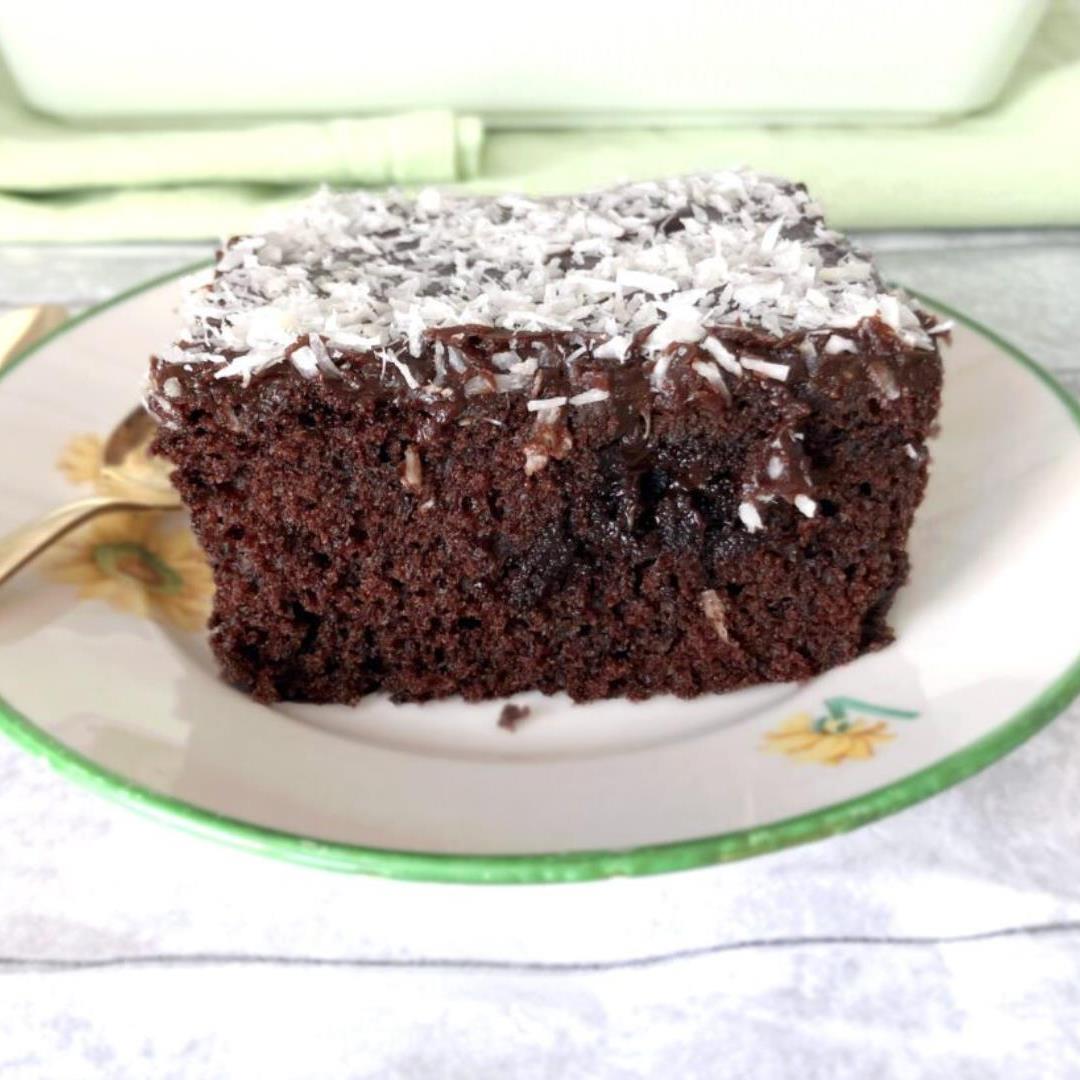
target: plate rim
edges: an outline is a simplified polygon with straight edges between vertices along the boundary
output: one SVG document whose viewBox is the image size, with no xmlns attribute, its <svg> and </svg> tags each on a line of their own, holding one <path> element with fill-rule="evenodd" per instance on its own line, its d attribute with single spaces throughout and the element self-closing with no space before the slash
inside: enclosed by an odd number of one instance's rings
<svg viewBox="0 0 1080 1080">
<path fill-rule="evenodd" d="M 848 832 L 926 800 L 983 770 L 1028 740 L 1064 710 L 1080 693 L 1080 657 L 1079 653 L 1069 666 L 1028 704 L 969 745 L 909 775 L 861 795 L 765 825 L 707 836 L 630 848 L 495 855 L 435 853 L 373 847 L 315 838 L 259 825 L 216 812 L 134 782 L 78 753 L 38 726 L 0 694 L 0 731 L 18 746 L 49 764 L 58 774 L 99 795 L 186 832 L 286 862 L 322 869 L 405 880 L 467 884 L 530 884 L 590 881 L 614 877 L 656 875 L 744 859 Z M 1040 380 L 1061 402 L 1080 433 L 1080 402 L 1048 371 L 1013 344 L 968 315 L 917 290 L 907 292 L 984 337 Z M 83 311 L 11 359 L 0 371 L 0 380 L 44 347 L 103 312 L 148 291 L 207 266 L 211 260 L 202 260 L 147 280 Z"/>
</svg>

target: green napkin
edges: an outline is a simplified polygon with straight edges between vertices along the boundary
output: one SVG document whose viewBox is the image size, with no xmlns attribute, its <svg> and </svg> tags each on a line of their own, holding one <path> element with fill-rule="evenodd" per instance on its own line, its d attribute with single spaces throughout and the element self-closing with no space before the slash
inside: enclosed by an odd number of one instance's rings
<svg viewBox="0 0 1080 1080">
<path fill-rule="evenodd" d="M 0 62 L 0 240 L 8 242 L 211 238 L 251 225 L 255 209 L 294 197 L 317 180 L 343 186 L 448 183 L 477 175 L 483 132 L 479 119 L 439 110 L 418 111 L 385 117 L 172 126 L 148 128 L 132 124 L 116 127 L 74 126 L 32 111 L 22 102 L 11 77 Z"/>
<path fill-rule="evenodd" d="M 930 125 L 898 127 L 781 127 L 568 129 L 482 133 L 479 121 L 437 110 L 383 118 L 221 125 L 196 128 L 78 128 L 35 114 L 21 104 L 7 74 L 0 72 L 0 239 L 10 242 L 213 238 L 249 229 L 271 207 L 293 200 L 320 181 L 342 186 L 457 182 L 460 190 L 547 192 L 576 190 L 615 181 L 742 164 L 803 179 L 824 202 L 840 227 L 977 226 L 1080 224 L 1080 3 L 1054 5 L 1027 55 L 997 104 L 980 114 Z"/>
</svg>

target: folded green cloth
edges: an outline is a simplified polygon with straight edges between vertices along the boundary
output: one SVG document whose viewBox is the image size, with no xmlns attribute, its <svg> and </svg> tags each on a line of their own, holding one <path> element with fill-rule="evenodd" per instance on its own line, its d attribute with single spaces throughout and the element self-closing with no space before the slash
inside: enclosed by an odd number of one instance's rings
<svg viewBox="0 0 1080 1080">
<path fill-rule="evenodd" d="M 382 118 L 302 121 L 150 130 L 133 126 L 116 129 L 76 127 L 35 114 L 21 104 L 7 74 L 0 71 L 0 239 L 9 242 L 213 238 L 249 229 L 268 208 L 293 200 L 320 181 L 342 186 L 439 183 L 471 191 L 566 192 L 612 182 L 741 164 L 803 179 L 826 204 L 833 221 L 843 228 L 1080 224 L 1080 2 L 1055 4 L 1005 92 L 993 107 L 979 114 L 933 125 L 902 127 L 828 127 L 628 128 L 482 132 L 478 119 L 431 111 Z"/>
<path fill-rule="evenodd" d="M 251 225 L 254 210 L 295 195 L 317 181 L 346 186 L 375 186 L 457 182 L 477 175 L 484 130 L 478 119 L 441 110 L 416 111 L 388 117 L 297 120 L 244 125 L 217 122 L 201 126 L 150 128 L 134 125 L 111 128 L 71 125 L 35 112 L 24 105 L 8 72 L 0 65 L 0 240 L 8 242 L 210 238 Z"/>
<path fill-rule="evenodd" d="M 0 191 L 38 193 L 154 185 L 230 184 L 289 185 L 318 179 L 337 184 L 368 185 L 448 182 L 476 175 L 483 132 L 479 120 L 437 110 L 412 112 L 388 117 L 264 123 L 247 127 L 222 125 L 166 130 L 80 128 L 34 113 L 21 104 L 10 76 L 0 71 Z"/>
</svg>

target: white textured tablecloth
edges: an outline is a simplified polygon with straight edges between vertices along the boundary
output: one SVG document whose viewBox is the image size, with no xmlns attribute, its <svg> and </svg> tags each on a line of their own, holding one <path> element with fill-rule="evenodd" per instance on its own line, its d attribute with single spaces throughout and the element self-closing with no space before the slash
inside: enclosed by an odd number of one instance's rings
<svg viewBox="0 0 1080 1080">
<path fill-rule="evenodd" d="M 933 800 L 855 833 L 751 861 L 661 878 L 549 887 L 434 886 L 330 875 L 232 851 L 141 819 L 69 784 L 7 743 L 0 743 L 0 1078 L 29 1078 L 280 1077 L 771 1077 L 1048 1078 L 1080 1076 L 1080 709 L 1077 705 L 1004 762 Z M 987 321 L 1054 369 L 1075 389 L 1080 383 L 1080 238 L 1075 234 L 875 238 L 890 273 Z M 6 304 L 45 299 L 88 302 L 142 274 L 187 261 L 191 252 L 142 248 L 91 251 L 0 249 L 0 294 Z"/>
</svg>

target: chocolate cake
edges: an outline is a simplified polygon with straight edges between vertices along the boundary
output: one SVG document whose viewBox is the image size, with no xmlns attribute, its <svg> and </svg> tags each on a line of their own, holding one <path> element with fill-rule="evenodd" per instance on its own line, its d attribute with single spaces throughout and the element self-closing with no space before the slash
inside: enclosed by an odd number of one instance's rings
<svg viewBox="0 0 1080 1080">
<path fill-rule="evenodd" d="M 938 343 L 947 328 L 881 280 L 870 259 L 827 225 L 803 186 L 748 172 L 720 172 L 550 199 L 320 193 L 261 235 L 232 239 L 221 252 L 211 279 L 188 290 L 178 342 L 152 360 L 149 405 L 162 425 L 155 449 L 168 458 L 217 582 L 210 641 L 227 679 L 264 701 L 352 702 L 376 690 L 402 701 L 564 691 L 577 700 L 721 691 L 767 681 L 804 679 L 890 641 L 886 612 L 908 573 L 905 541 L 928 475 L 926 441 L 938 409 L 942 374 Z"/>
</svg>

